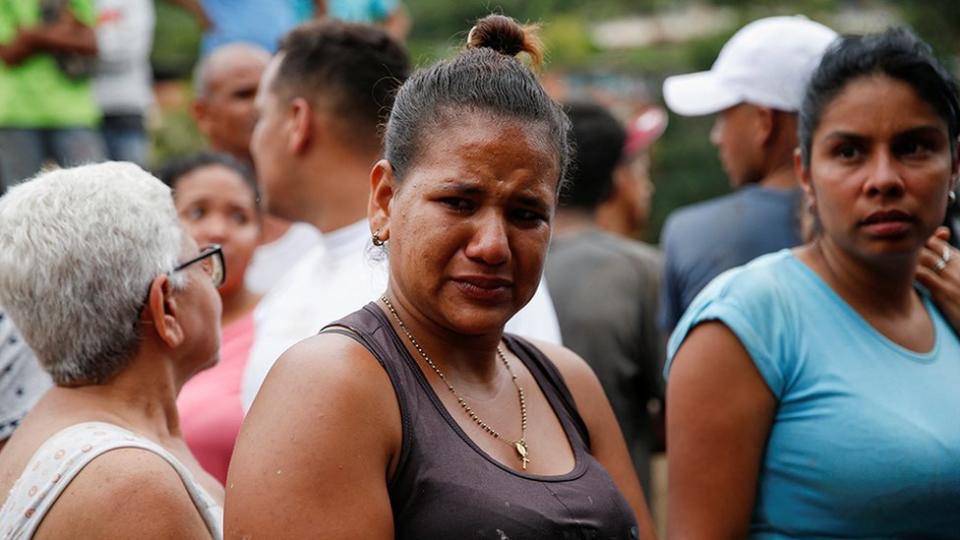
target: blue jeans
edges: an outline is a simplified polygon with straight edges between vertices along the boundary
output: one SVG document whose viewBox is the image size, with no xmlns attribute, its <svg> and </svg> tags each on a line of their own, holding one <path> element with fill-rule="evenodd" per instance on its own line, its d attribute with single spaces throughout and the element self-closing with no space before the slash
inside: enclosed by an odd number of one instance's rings
<svg viewBox="0 0 960 540">
<path fill-rule="evenodd" d="M 147 134 L 144 127 L 144 120 L 142 115 L 104 115 L 101 131 L 106 147 L 108 158 L 114 161 L 125 161 L 134 163 L 143 167 L 145 165 L 149 148 Z"/>
<path fill-rule="evenodd" d="M 105 161 L 106 155 L 103 141 L 99 132 L 92 128 L 64 128 L 56 129 L 0 128 L 0 193 L 4 192 L 7 187 L 11 187 L 33 176 L 39 171 L 46 160 L 50 159 L 60 166 L 67 167 L 87 163 Z"/>
</svg>

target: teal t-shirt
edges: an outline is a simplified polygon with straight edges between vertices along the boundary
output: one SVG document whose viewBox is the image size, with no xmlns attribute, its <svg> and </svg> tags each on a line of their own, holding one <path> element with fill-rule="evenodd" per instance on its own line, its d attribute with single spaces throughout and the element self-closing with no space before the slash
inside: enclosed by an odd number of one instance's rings
<svg viewBox="0 0 960 540">
<path fill-rule="evenodd" d="M 709 284 L 693 302 L 668 342 L 667 377 L 676 353 L 693 326 L 712 319 L 724 323 L 739 339 L 779 403 L 763 460 L 751 526 L 751 538 L 960 538 L 960 340 L 927 297 L 922 298 L 935 325 L 936 341 L 931 352 L 917 353 L 901 347 L 875 330 L 818 276 L 787 249 L 722 274 Z"/>
<path fill-rule="evenodd" d="M 100 115 L 88 80 L 72 80 L 63 74 L 51 54 L 40 53 L 31 56 L 18 65 L 11 67 L 0 61 L 0 127 L 37 128 L 91 127 L 98 123 Z M 36 27 L 40 22 L 40 0 L 0 0 L 0 44 L 11 43 L 20 27 Z M 82 23 L 93 26 L 96 17 L 92 0 L 69 0 L 70 8 L 75 17 Z"/>
<path fill-rule="evenodd" d="M 350 21 L 372 23 L 381 21 L 390 15 L 398 6 L 398 0 L 328 0 L 327 5 L 328 14 L 337 18 Z"/>
</svg>

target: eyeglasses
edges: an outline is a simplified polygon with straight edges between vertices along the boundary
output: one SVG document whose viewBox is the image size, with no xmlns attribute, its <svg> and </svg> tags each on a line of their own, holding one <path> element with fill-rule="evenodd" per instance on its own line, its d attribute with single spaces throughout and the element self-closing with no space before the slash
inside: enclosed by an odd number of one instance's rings
<svg viewBox="0 0 960 540">
<path fill-rule="evenodd" d="M 226 272 L 225 262 L 221 245 L 215 244 L 205 248 L 195 257 L 180 264 L 172 270 L 174 272 L 181 271 L 193 264 L 200 262 L 205 273 L 209 275 L 215 288 L 219 288 L 224 283 Z"/>
</svg>

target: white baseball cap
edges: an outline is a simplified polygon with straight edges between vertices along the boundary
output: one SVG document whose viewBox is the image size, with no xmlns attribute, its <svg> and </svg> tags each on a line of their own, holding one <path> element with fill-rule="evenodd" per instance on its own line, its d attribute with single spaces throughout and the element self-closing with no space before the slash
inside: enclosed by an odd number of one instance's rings
<svg viewBox="0 0 960 540">
<path fill-rule="evenodd" d="M 716 113 L 740 103 L 747 103 L 792 112 L 800 109 L 807 84 L 827 47 L 838 37 L 837 33 L 823 25 L 798 15 L 773 17 L 756 20 L 743 27 L 724 45 L 710 70 L 701 72 L 669 77 L 664 81 L 663 93 L 666 104 L 675 113 L 686 116 L 696 116 Z"/>
</svg>

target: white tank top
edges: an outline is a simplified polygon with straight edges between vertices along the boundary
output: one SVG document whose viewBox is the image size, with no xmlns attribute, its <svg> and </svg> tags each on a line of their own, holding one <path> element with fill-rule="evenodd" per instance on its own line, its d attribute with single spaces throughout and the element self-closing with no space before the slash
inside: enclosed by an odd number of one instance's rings
<svg viewBox="0 0 960 540">
<path fill-rule="evenodd" d="M 154 442 L 113 424 L 101 422 L 85 422 L 68 427 L 51 436 L 34 454 L 21 475 L 13 486 L 0 510 L 0 538 L 6 540 L 31 538 L 48 512 L 65 488 L 84 467 L 97 457 L 108 451 L 120 448 L 140 448 L 158 455 L 166 460 L 177 472 L 213 538 L 218 540 L 222 538 L 223 509 L 195 480 L 191 472 L 169 452 Z"/>
</svg>

